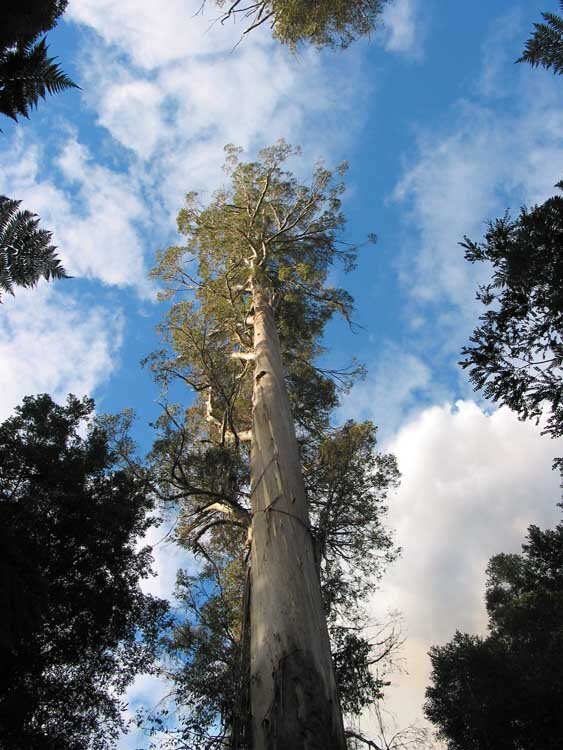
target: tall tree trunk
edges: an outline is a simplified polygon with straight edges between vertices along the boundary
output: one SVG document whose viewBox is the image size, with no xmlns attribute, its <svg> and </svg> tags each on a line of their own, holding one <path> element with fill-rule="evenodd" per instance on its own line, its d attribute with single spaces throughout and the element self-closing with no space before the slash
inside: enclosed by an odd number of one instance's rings
<svg viewBox="0 0 563 750">
<path fill-rule="evenodd" d="M 279 340 L 271 304 L 266 293 L 255 284 L 253 291 L 255 373 L 253 403 L 253 425 L 251 454 L 252 520 L 251 633 L 251 684 L 252 750 L 344 750 L 346 745 L 330 650 L 330 644 L 323 606 L 297 443 L 284 376 Z"/>
</svg>

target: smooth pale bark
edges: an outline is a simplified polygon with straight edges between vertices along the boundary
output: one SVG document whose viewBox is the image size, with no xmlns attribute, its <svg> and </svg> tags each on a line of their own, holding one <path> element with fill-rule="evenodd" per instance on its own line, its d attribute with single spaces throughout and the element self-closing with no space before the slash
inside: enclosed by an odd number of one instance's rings
<svg viewBox="0 0 563 750">
<path fill-rule="evenodd" d="M 250 618 L 251 622 L 250 673 L 251 673 L 252 750 L 344 750 L 346 746 L 332 663 L 329 638 L 323 606 L 297 443 L 285 382 L 278 335 L 271 305 L 266 295 L 256 286 L 253 291 L 255 375 L 253 402 L 253 431 L 251 451 L 252 529 Z"/>
</svg>

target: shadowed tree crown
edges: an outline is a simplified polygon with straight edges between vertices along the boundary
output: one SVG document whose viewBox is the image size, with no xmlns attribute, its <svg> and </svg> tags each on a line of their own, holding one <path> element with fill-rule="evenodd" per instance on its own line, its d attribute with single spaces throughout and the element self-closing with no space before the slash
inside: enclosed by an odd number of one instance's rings
<svg viewBox="0 0 563 750">
<path fill-rule="evenodd" d="M 521 554 L 500 554 L 491 558 L 487 570 L 486 602 L 489 619 L 489 635 L 485 638 L 458 632 L 448 644 L 431 648 L 432 683 L 426 692 L 425 714 L 435 725 L 448 750 L 517 750 L 558 750 L 563 732 L 563 681 L 561 667 L 563 653 L 563 523 L 553 529 L 541 530 L 534 525 L 529 528 L 527 541 Z"/>
<path fill-rule="evenodd" d="M 167 603 L 143 593 L 139 583 L 150 574 L 151 549 L 138 543 L 155 521 L 151 518 L 153 498 L 145 481 L 132 476 L 120 466 L 104 430 L 92 422 L 93 401 L 70 396 L 65 406 L 56 405 L 49 396 L 27 397 L 12 417 L 0 424 L 0 662 L 2 666 L 2 688 L 0 692 L 0 747 L 12 750 L 103 750 L 113 747 L 124 725 L 122 695 L 135 676 L 151 668 L 161 627 L 165 626 Z"/>
<path fill-rule="evenodd" d="M 563 197 L 558 195 L 531 209 L 523 208 L 514 221 L 507 215 L 491 224 L 482 244 L 465 239 L 466 259 L 473 263 L 488 263 L 492 271 L 491 281 L 478 289 L 477 298 L 486 309 L 470 339 L 471 344 L 463 349 L 462 367 L 468 368 L 472 383 L 488 398 L 513 408 L 521 419 L 538 418 L 546 411 L 545 431 L 555 438 L 563 435 L 563 252 Z"/>
</svg>

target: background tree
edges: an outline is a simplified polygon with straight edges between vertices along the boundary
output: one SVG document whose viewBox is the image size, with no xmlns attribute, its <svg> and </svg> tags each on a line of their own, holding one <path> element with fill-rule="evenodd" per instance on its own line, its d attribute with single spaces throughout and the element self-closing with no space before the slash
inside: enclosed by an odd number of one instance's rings
<svg viewBox="0 0 563 750">
<path fill-rule="evenodd" d="M 342 695 L 353 709 L 380 687 L 368 672 L 372 649 L 359 635 L 357 598 L 369 590 L 381 562 L 393 555 L 391 542 L 380 521 L 386 490 L 398 480 L 394 459 L 374 454 L 375 430 L 369 423 L 332 429 L 329 415 L 338 402 L 338 387 L 349 384 L 357 368 L 337 373 L 317 367 L 324 327 L 335 311 L 349 318 L 352 300 L 346 292 L 325 284 L 330 264 L 339 257 L 347 269 L 353 266 L 356 248 L 340 243 L 338 234 L 344 222 L 339 199 L 343 187 L 320 165 L 308 186 L 300 184 L 282 166 L 297 153 L 282 142 L 260 154 L 260 162 L 240 163 L 237 149 L 229 148 L 226 168 L 231 183 L 203 207 L 191 193 L 178 221 L 188 243 L 162 252 L 155 275 L 165 282 L 168 297 L 176 297 L 162 330 L 173 352 L 162 351 L 153 357 L 154 370 L 164 385 L 179 377 L 199 395 L 187 411 L 167 406 L 160 423 L 161 434 L 154 451 L 162 495 L 182 503 L 177 533 L 183 543 L 203 555 L 210 566 L 187 587 L 203 586 L 215 600 L 204 613 L 213 626 L 200 627 L 202 599 L 189 593 L 193 615 L 185 632 L 177 636 L 192 649 L 186 660 L 188 675 L 203 653 L 207 658 L 220 647 L 240 662 L 236 667 L 229 658 L 210 660 L 228 675 L 221 684 L 229 684 L 236 668 L 251 691 L 253 747 L 271 747 L 276 740 L 288 747 L 343 747 L 326 617 L 331 625 L 336 671 L 345 687 L 346 663 L 356 675 Z M 248 742 L 246 698 L 241 687 L 238 709 L 217 688 L 211 708 L 208 726 L 223 727 L 219 737 L 211 737 L 209 747 Z M 225 576 L 235 579 L 239 593 L 235 613 L 222 599 Z M 194 692 L 187 703 L 196 707 L 203 688 L 216 684 L 215 680 L 184 681 Z M 197 727 L 187 727 L 184 743 Z"/>
<path fill-rule="evenodd" d="M 552 69 L 555 74 L 563 74 L 563 18 L 553 13 L 546 12 L 542 14 L 545 23 L 534 23 L 535 32 L 526 43 L 525 50 L 522 56 L 517 62 L 529 62 L 533 67 L 542 66 L 548 69 Z M 560 6 L 563 12 L 563 0 L 560 0 Z"/>
<path fill-rule="evenodd" d="M 304 42 L 310 42 L 319 47 L 346 47 L 357 38 L 372 34 L 377 27 L 384 6 L 387 0 L 260 0 L 248 2 L 241 0 L 215 0 L 216 4 L 223 9 L 222 23 L 239 16 L 249 19 L 245 34 L 264 24 L 269 25 L 275 38 L 293 48 Z"/>
<path fill-rule="evenodd" d="M 35 0 L 6 0 L 2 8 L 0 19 L 0 113 L 15 120 L 20 116 L 28 117 L 31 109 L 36 106 L 40 98 L 45 98 L 47 93 L 53 94 L 76 86 L 52 58 L 48 58 L 48 47 L 44 38 L 38 38 L 43 34 L 53 28 L 66 8 L 69 0 L 49 0 L 42 2 Z"/>
<path fill-rule="evenodd" d="M 457 632 L 450 643 L 431 648 L 432 684 L 426 691 L 425 715 L 438 727 L 439 735 L 446 743 L 449 750 L 519 750 L 555 750 L 560 747 L 563 734 L 563 679 L 561 669 L 563 658 L 563 523 L 554 529 L 542 531 L 534 525 L 529 528 L 527 541 L 520 555 L 497 554 L 489 563 L 486 597 L 490 634 L 485 638 Z"/>
<path fill-rule="evenodd" d="M 521 419 L 538 419 L 547 408 L 547 419 L 544 430 L 554 438 L 563 435 L 563 255 L 563 198 L 558 195 L 529 210 L 523 207 L 517 220 L 512 220 L 508 215 L 490 224 L 484 243 L 475 243 L 465 237 L 466 259 L 472 263 L 486 262 L 492 265 L 492 280 L 478 289 L 477 297 L 487 308 L 470 339 L 471 345 L 461 350 L 465 358 L 460 364 L 469 370 L 470 378 L 476 389 L 482 389 L 485 396 L 516 411 Z"/>
<path fill-rule="evenodd" d="M 14 285 L 29 287 L 35 286 L 41 277 L 47 280 L 55 278 L 69 278 L 55 253 L 56 248 L 51 243 L 52 233 L 39 228 L 39 217 L 26 210 L 18 210 L 20 203 L 0 195 L 0 300 L 2 292 L 13 293 Z"/>
<path fill-rule="evenodd" d="M 57 406 L 49 396 L 27 397 L 12 417 L 0 425 L 0 574 L 2 690 L 0 694 L 0 746 L 17 750 L 111 748 L 123 725 L 121 695 L 134 676 L 151 668 L 160 629 L 166 624 L 167 604 L 141 592 L 140 581 L 150 574 L 151 549 L 138 547 L 138 540 L 153 523 L 149 514 L 154 504 L 145 483 L 118 466 L 104 431 L 92 423 L 93 401 L 70 396 L 65 406 Z"/>
</svg>

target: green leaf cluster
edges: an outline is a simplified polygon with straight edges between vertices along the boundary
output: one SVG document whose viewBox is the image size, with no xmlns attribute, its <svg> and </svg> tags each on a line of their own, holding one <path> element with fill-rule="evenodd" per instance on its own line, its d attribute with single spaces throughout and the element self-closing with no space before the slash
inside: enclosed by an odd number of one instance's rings
<svg viewBox="0 0 563 750">
<path fill-rule="evenodd" d="M 223 22 L 232 17 L 241 15 L 250 20 L 245 34 L 263 24 L 271 26 L 273 37 L 294 49 L 304 42 L 309 42 L 318 47 L 345 47 L 358 38 L 371 35 L 377 27 L 384 6 L 387 0 L 260 0 L 248 3 L 241 0 L 215 0 L 217 5 L 224 10 Z"/>
</svg>

